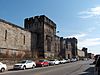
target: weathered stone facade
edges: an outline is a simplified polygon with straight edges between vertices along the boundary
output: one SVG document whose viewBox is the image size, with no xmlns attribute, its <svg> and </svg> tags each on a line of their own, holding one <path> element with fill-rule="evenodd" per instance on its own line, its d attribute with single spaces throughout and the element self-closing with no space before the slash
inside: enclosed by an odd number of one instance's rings
<svg viewBox="0 0 100 75">
<path fill-rule="evenodd" d="M 26 56 L 31 55 L 32 55 L 33 58 L 67 58 L 71 59 L 73 57 L 77 56 L 77 39 L 75 38 L 66 38 L 60 37 L 56 35 L 56 24 L 54 22 L 44 15 L 40 15 L 42 16 L 37 16 L 29 18 L 26 18 L 24 21 L 24 28 L 22 28 L 16 25 L 0 19 L 0 33 L 1 31 L 0 36 L 0 53 L 3 53 L 11 55 L 13 54 L 14 55 L 16 54 L 17 55 L 19 54 L 23 56 L 24 56 L 26 52 L 27 53 L 28 55 Z M 28 50 L 29 52 L 31 51 L 31 53 L 32 54 L 28 54 Z"/>
<path fill-rule="evenodd" d="M 66 58 L 66 49 L 67 51 L 66 47 L 66 43 L 64 38 L 62 36 L 60 39 L 60 57 L 62 58 Z"/>
<path fill-rule="evenodd" d="M 26 29 L 30 30 L 32 37 L 31 43 L 32 41 L 31 46 L 33 48 L 31 48 L 33 51 L 33 56 L 38 57 L 45 58 L 50 57 L 54 57 L 55 43 L 56 28 L 56 24 L 48 18 L 46 16 L 42 15 L 41 16 L 37 16 L 30 18 L 26 18 L 25 21 L 25 25 L 24 23 L 25 29 Z"/>
<path fill-rule="evenodd" d="M 15 55 L 21 54 L 19 55 L 23 55 L 23 51 L 26 51 L 24 50 L 29 51 L 31 50 L 30 46 L 31 48 L 31 37 L 30 32 L 22 28 L 17 26 L 14 24 L 8 22 L 0 19 L 0 53 L 2 53 L 7 54 L 11 56 L 17 54 Z"/>
<path fill-rule="evenodd" d="M 88 49 L 84 47 L 83 46 L 82 51 L 86 52 L 85 53 L 85 58 L 89 57 L 88 56 L 88 52 L 87 51 Z"/>
<path fill-rule="evenodd" d="M 85 52 L 81 50 L 78 49 L 77 51 L 78 57 L 85 57 Z"/>
<path fill-rule="evenodd" d="M 83 60 L 85 57 L 85 52 L 81 50 L 78 49 L 77 52 L 78 58 L 79 60 Z"/>
<path fill-rule="evenodd" d="M 70 59 L 72 58 L 72 45 L 71 41 L 69 41 L 68 37 L 67 39 L 62 37 L 60 39 L 60 57 Z"/>
<path fill-rule="evenodd" d="M 66 48 L 67 46 L 66 57 L 67 59 L 71 59 L 72 57 L 72 47 L 71 42 L 67 42 L 66 40 Z"/>
<path fill-rule="evenodd" d="M 72 57 L 77 57 L 77 40 L 74 36 L 73 38 L 66 38 L 66 41 L 71 43 L 72 48 L 71 52 L 72 50 Z"/>
<path fill-rule="evenodd" d="M 55 46 L 54 51 L 54 56 L 55 58 L 59 57 L 60 49 L 60 37 L 56 35 L 55 36 L 55 43 L 54 48 Z"/>
</svg>

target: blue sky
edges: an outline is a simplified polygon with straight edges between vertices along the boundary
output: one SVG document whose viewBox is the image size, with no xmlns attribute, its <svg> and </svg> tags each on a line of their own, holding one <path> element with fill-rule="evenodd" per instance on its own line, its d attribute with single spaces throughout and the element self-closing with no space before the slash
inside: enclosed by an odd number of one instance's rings
<svg viewBox="0 0 100 75">
<path fill-rule="evenodd" d="M 88 52 L 91 52 L 95 54 L 100 54 L 100 30 L 99 32 L 100 24 L 100 0 L 0 0 L 0 18 L 8 21 L 18 25 L 22 27 L 23 27 L 23 21 L 25 18 L 34 16 L 39 15 L 45 15 L 47 16 L 57 24 L 57 31 L 59 31 L 60 32 L 56 34 L 60 36 L 67 38 L 65 37 L 76 37 L 78 40 L 78 48 L 81 49 L 82 47 L 86 47 L 88 48 Z"/>
</svg>

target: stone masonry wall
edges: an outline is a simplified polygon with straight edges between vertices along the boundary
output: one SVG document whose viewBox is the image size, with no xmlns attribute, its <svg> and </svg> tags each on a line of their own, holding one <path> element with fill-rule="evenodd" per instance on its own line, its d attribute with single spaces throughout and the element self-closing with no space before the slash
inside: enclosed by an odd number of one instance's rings
<svg viewBox="0 0 100 75">
<path fill-rule="evenodd" d="M 14 53 L 18 54 L 18 52 L 19 50 L 20 52 L 19 53 L 21 53 L 21 51 L 25 50 L 26 50 L 30 51 L 31 49 L 31 33 L 28 31 L 27 31 L 20 27 L 18 27 L 15 25 L 10 23 L 3 20 L 0 20 L 0 53 L 7 53 L 7 51 L 9 55 L 10 54 Z"/>
</svg>

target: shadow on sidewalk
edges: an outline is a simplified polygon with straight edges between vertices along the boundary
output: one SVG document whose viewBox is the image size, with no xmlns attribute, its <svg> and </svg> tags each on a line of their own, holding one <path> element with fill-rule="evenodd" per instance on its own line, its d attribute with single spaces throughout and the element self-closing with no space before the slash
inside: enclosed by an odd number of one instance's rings
<svg viewBox="0 0 100 75">
<path fill-rule="evenodd" d="M 94 72 L 94 67 L 91 67 L 89 68 L 80 74 L 78 75 L 95 75 Z"/>
</svg>

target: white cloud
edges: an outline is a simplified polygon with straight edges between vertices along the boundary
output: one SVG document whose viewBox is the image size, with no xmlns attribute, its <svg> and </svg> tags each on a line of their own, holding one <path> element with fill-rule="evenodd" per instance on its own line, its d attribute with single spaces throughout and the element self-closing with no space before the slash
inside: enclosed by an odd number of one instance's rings
<svg viewBox="0 0 100 75">
<path fill-rule="evenodd" d="M 80 18 L 87 18 L 96 17 L 100 16 L 100 6 L 92 8 L 91 8 L 85 11 L 81 11 L 79 14 Z"/>
<path fill-rule="evenodd" d="M 88 47 L 100 45 L 100 38 L 93 38 L 91 39 L 86 39 L 82 41 L 80 41 L 78 45 L 82 47 Z"/>
<path fill-rule="evenodd" d="M 88 34 L 82 33 L 81 34 L 77 34 L 70 36 L 64 38 L 73 38 L 74 37 L 78 39 L 86 36 Z"/>
<path fill-rule="evenodd" d="M 88 29 L 88 32 L 84 33 L 77 34 L 70 36 L 64 38 L 70 38 L 74 37 L 78 39 L 78 44 L 77 45 L 79 49 L 82 49 L 84 47 L 88 48 L 88 51 L 96 54 L 96 51 L 94 50 L 98 50 L 97 47 L 99 47 L 100 43 L 100 38 L 89 38 L 90 33 L 95 30 L 95 27 L 92 27 Z"/>
</svg>

